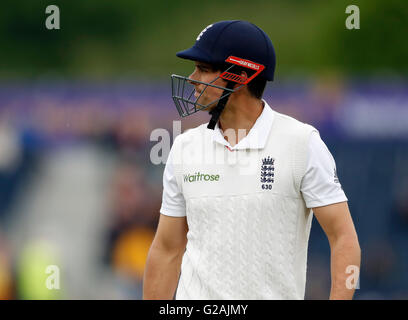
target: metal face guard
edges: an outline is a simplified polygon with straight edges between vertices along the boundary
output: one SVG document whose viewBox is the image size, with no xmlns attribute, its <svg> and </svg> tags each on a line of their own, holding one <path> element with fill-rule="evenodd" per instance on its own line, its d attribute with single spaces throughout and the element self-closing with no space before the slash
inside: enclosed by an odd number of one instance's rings
<svg viewBox="0 0 408 320">
<path fill-rule="evenodd" d="M 172 85 L 172 97 L 180 116 L 185 117 L 194 113 L 200 110 L 205 109 L 211 105 L 218 103 L 220 100 L 228 96 L 237 90 L 242 87 L 242 85 L 235 89 L 215 85 L 212 83 L 221 77 L 218 77 L 209 83 L 190 79 L 190 78 L 173 74 L 171 75 Z M 205 105 L 197 102 L 208 87 L 217 88 L 223 90 L 223 94 L 219 98 L 212 101 Z M 205 87 L 197 98 L 195 97 L 194 93 L 196 92 L 193 83 L 197 83 L 204 84 Z"/>
<path fill-rule="evenodd" d="M 213 116 L 210 127 L 214 127 L 214 121 L 217 121 L 220 113 L 225 106 L 229 96 L 234 92 L 238 90 L 242 87 L 247 84 L 261 72 L 263 71 L 265 67 L 259 63 L 233 56 L 229 56 L 224 62 L 232 64 L 228 68 L 212 81 L 209 83 L 190 79 L 190 78 L 173 74 L 171 75 L 172 85 L 172 97 L 180 116 L 185 117 L 194 113 L 200 110 L 205 109 L 214 104 L 217 104 L 217 108 L 213 110 L 213 113 L 219 113 L 218 116 Z M 199 103 L 198 101 L 202 95 L 209 86 L 223 90 L 221 97 L 205 105 Z M 231 69 L 235 66 L 241 67 L 253 74 L 248 77 L 235 73 Z M 196 92 L 193 83 L 205 84 L 205 88 L 196 99 L 194 92 Z M 213 84 L 217 79 L 222 79 L 228 82 L 226 87 L 217 86 Z M 233 89 L 234 84 L 240 84 L 237 88 Z"/>
</svg>

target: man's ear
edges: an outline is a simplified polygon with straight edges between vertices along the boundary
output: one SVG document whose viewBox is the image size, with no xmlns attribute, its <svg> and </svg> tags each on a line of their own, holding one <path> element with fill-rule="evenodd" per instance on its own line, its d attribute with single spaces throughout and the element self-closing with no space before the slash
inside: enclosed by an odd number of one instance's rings
<svg viewBox="0 0 408 320">
<path fill-rule="evenodd" d="M 248 78 L 248 74 L 244 71 L 242 71 L 240 75 L 245 78 Z"/>
<path fill-rule="evenodd" d="M 248 73 L 247 75 L 246 71 L 241 71 L 240 76 L 244 77 L 245 79 L 248 78 Z M 242 89 L 247 87 L 247 85 L 243 86 L 241 84 L 237 83 L 236 83 L 234 87 L 235 90 L 237 87 L 241 87 L 242 86 L 241 90 Z"/>
</svg>

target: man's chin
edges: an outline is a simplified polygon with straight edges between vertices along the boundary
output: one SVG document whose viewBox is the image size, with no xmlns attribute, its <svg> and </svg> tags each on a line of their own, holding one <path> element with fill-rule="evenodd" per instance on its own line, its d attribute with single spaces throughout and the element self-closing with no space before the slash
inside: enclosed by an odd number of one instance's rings
<svg viewBox="0 0 408 320">
<path fill-rule="evenodd" d="M 204 108 L 200 109 L 200 111 L 207 111 L 209 114 L 217 105 L 217 103 L 214 103 Z"/>
</svg>

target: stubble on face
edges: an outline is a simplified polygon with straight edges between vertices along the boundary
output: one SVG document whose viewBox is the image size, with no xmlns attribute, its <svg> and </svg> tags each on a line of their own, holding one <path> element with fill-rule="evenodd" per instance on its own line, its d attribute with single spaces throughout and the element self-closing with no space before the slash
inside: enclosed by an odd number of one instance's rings
<svg viewBox="0 0 408 320">
<path fill-rule="evenodd" d="M 214 109 L 215 109 L 218 103 L 218 101 L 215 102 L 208 106 L 204 108 L 203 108 L 199 106 L 197 106 L 201 108 L 200 111 L 207 111 L 209 113 Z M 195 101 L 198 102 L 203 105 L 205 105 L 211 102 L 212 101 L 216 100 L 215 99 L 211 99 L 211 101 Z M 198 100 L 200 100 L 204 97 L 202 97 Z"/>
<path fill-rule="evenodd" d="M 225 85 L 222 80 L 217 78 L 221 72 L 213 70 L 211 65 L 205 63 L 199 62 L 195 62 L 195 70 L 193 74 L 194 76 L 191 82 L 195 87 L 195 91 L 196 103 L 200 103 L 201 105 L 205 105 L 210 104 L 210 105 L 205 108 L 195 105 L 199 108 L 203 108 L 199 111 L 205 111 L 210 112 L 217 106 L 218 102 L 210 103 L 220 98 L 224 90 L 219 89 L 199 83 L 194 83 L 194 80 L 196 80 L 207 83 L 211 83 L 219 86 L 223 86 Z M 213 80 L 217 79 L 216 81 Z"/>
</svg>

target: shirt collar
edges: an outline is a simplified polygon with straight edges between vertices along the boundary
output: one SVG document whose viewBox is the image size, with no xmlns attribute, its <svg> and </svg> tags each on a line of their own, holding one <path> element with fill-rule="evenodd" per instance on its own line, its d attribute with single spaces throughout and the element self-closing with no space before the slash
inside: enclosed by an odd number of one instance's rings
<svg viewBox="0 0 408 320">
<path fill-rule="evenodd" d="M 244 149 L 261 149 L 265 146 L 272 124 L 274 117 L 274 111 L 270 107 L 265 100 L 262 99 L 264 106 L 263 110 L 261 114 L 257 119 L 253 126 L 250 130 L 248 134 L 233 147 L 232 148 L 230 144 L 224 137 L 222 131 L 219 127 L 218 122 L 217 122 L 213 131 L 212 137 L 214 142 L 219 143 L 227 147 L 231 150 Z"/>
</svg>

